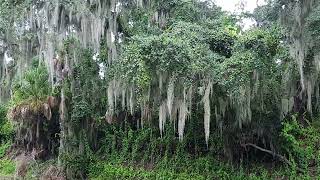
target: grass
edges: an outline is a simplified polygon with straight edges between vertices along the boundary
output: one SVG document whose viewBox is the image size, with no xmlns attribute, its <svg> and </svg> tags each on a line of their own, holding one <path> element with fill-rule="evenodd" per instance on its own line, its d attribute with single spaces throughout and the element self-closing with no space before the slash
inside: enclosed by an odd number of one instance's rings
<svg viewBox="0 0 320 180">
<path fill-rule="evenodd" d="M 7 176 L 14 175 L 16 167 L 15 164 L 12 160 L 6 159 L 0 159 L 0 176 Z"/>
<path fill-rule="evenodd" d="M 16 165 L 15 165 L 14 161 L 11 160 L 4 157 L 7 150 L 11 145 L 11 143 L 10 141 L 1 145 L 0 146 L 0 176 L 9 176 L 14 175 L 16 169 Z"/>
<path fill-rule="evenodd" d="M 114 157 L 92 164 L 89 169 L 89 179 L 99 180 L 110 179 L 137 179 L 141 180 L 148 179 L 175 179 L 179 180 L 194 179 L 198 180 L 213 179 L 237 179 L 241 180 L 252 179 L 272 179 L 270 173 L 264 168 L 256 168 L 250 173 L 246 172 L 241 168 L 234 168 L 226 163 L 224 162 L 220 162 L 211 157 L 205 157 L 194 159 L 187 158 L 183 158 L 183 157 L 179 159 L 175 158 L 169 159 L 164 158 L 158 162 L 154 164 L 147 166 L 145 164 L 133 163 L 122 161 Z"/>
<path fill-rule="evenodd" d="M 0 158 L 3 158 L 4 157 L 7 150 L 11 145 L 11 143 L 9 140 L 8 142 L 1 145 L 0 146 Z"/>
</svg>

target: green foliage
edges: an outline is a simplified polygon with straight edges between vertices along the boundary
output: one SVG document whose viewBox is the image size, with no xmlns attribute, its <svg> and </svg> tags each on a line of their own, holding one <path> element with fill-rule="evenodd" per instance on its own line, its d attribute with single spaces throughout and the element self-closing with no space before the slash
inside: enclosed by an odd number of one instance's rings
<svg viewBox="0 0 320 180">
<path fill-rule="evenodd" d="M 46 67 L 42 64 L 37 67 L 34 67 L 28 70 L 23 76 L 21 80 L 22 81 L 17 80 L 14 85 L 13 89 L 12 104 L 15 105 L 26 102 L 31 102 L 36 103 L 41 102 L 47 98 L 51 93 L 52 92 L 50 83 L 49 82 L 49 76 Z"/>
<path fill-rule="evenodd" d="M 80 133 L 78 131 L 79 140 L 75 140 L 75 139 L 71 140 L 69 136 L 68 147 L 69 148 L 70 148 L 68 152 L 64 152 L 60 157 L 61 157 L 63 161 L 65 166 L 67 167 L 67 171 L 68 177 L 72 177 L 77 179 L 82 178 L 88 174 L 89 168 L 88 164 L 95 164 L 97 161 L 96 157 L 94 156 L 89 144 L 88 138 L 87 138 L 84 130 L 81 130 Z M 74 172 L 68 175 L 68 171 Z M 69 151 L 72 147 L 74 151 Z M 75 151 L 76 148 L 79 151 Z"/>
<path fill-rule="evenodd" d="M 9 142 L 3 143 L 0 145 L 0 159 L 4 157 L 5 156 L 7 151 L 11 146 L 12 145 L 11 141 L 7 141 Z"/>
<path fill-rule="evenodd" d="M 100 179 L 104 177 L 119 179 L 182 179 L 191 179 L 189 178 L 198 179 L 205 179 L 204 177 L 198 174 L 184 172 L 186 173 L 175 173 L 174 171 L 166 170 L 147 171 L 141 168 L 125 167 L 121 165 L 115 165 L 111 163 L 99 163 L 96 168 L 100 170 L 99 175 L 95 177 L 92 173 L 90 178 L 95 179 Z"/>
<path fill-rule="evenodd" d="M 6 159 L 0 159 L 0 175 L 13 175 L 15 172 L 15 163 L 13 161 Z"/>
<path fill-rule="evenodd" d="M 6 118 L 7 114 L 7 107 L 3 105 L 0 105 L 0 159 L 4 157 L 6 154 L 8 149 L 11 147 L 12 143 L 12 139 L 14 136 L 14 130 L 13 126 L 10 121 Z M 7 167 L 4 167 L 3 172 L 4 173 L 8 172 L 11 169 Z M 7 162 L 3 161 L 3 162 L 0 162 L 0 167 L 1 167 L 1 163 L 3 163 L 4 166 L 8 165 Z M 1 173 L 1 168 L 0 169 L 0 175 Z"/>
<path fill-rule="evenodd" d="M 270 0 L 272 1 L 267 1 L 267 4 L 262 6 L 257 7 L 254 11 L 255 12 L 251 15 L 255 19 L 260 27 L 262 26 L 267 27 L 271 26 L 273 24 L 277 23 L 279 19 L 280 13 L 283 3 L 277 0 Z"/>
<path fill-rule="evenodd" d="M 120 30 L 125 36 L 127 38 L 137 35 L 155 34 L 159 34 L 161 31 L 159 27 L 154 25 L 150 25 L 150 18 L 148 18 L 152 15 L 152 11 L 151 11 L 147 9 L 134 8 L 129 11 L 125 11 L 121 12 L 121 13 L 117 20 L 119 24 L 119 28 Z"/>
<path fill-rule="evenodd" d="M 100 142 L 101 148 L 96 156 L 101 158 L 99 161 L 93 161 L 88 168 L 90 179 L 103 179 L 107 178 L 122 179 L 212 179 L 273 179 L 277 177 L 286 177 L 285 173 L 282 173 L 283 169 L 273 169 L 273 174 L 270 174 L 266 168 L 256 164 L 252 164 L 252 166 L 238 167 L 233 167 L 223 160 L 219 158 L 217 151 L 221 151 L 222 147 L 213 144 L 209 153 L 204 151 L 200 154 L 192 153 L 194 147 L 192 145 L 191 138 L 179 143 L 176 138 L 172 138 L 173 128 L 166 126 L 168 128 L 162 140 L 158 137 L 156 129 L 147 128 L 136 130 L 131 129 L 129 123 L 122 126 L 108 126 L 104 129 L 106 134 L 104 140 Z M 199 141 L 198 146 L 202 147 Z M 191 135 L 186 137 L 193 138 Z M 212 141 L 216 138 L 211 137 Z M 205 146 L 205 142 L 201 143 Z"/>
<path fill-rule="evenodd" d="M 234 50 L 233 55 L 222 64 L 223 68 L 221 69 L 221 73 L 224 73 L 225 78 L 221 83 L 226 85 L 230 90 L 238 90 L 242 86 L 248 83 L 254 83 L 251 81 L 254 71 L 264 76 L 260 80 L 258 84 L 270 89 L 263 92 L 275 92 L 279 86 L 281 82 L 281 67 L 276 63 L 277 59 L 277 54 L 282 53 L 279 50 L 279 31 L 277 28 L 269 30 L 257 29 L 253 29 L 247 32 L 243 35 L 238 37 L 240 39 L 236 42 Z"/>
<path fill-rule="evenodd" d="M 319 155 L 320 151 L 319 146 L 320 138 L 319 129 L 311 125 L 304 126 L 298 123 L 297 116 L 293 115 L 282 123 L 282 130 L 280 136 L 280 140 L 282 150 L 290 157 L 292 162 L 294 166 L 305 169 L 307 174 L 313 172 L 308 172 L 310 167 L 319 166 L 320 161 L 319 160 Z"/>
<path fill-rule="evenodd" d="M 0 31 L 1 33 L 8 32 L 13 33 L 9 31 L 13 29 L 13 19 L 17 19 L 22 18 L 22 14 L 23 8 L 27 6 L 29 4 L 30 0 L 25 1 L 19 0 L 1 0 L 0 3 Z"/>
<path fill-rule="evenodd" d="M 163 74 L 176 79 L 175 87 L 185 87 L 191 84 L 198 88 L 193 97 L 197 103 L 195 110 L 197 114 L 195 117 L 190 118 L 190 122 L 197 122 L 203 119 L 203 109 L 198 107 L 202 100 L 200 87 L 204 81 L 210 79 L 213 83 L 213 91 L 211 99 L 212 112 L 218 109 L 219 101 L 234 97 L 227 106 L 226 118 L 219 122 L 219 115 L 216 115 L 216 123 L 210 129 L 220 130 L 222 136 L 229 141 L 210 140 L 221 147 L 230 145 L 236 158 L 240 158 L 239 145 L 243 141 L 247 141 L 246 137 L 253 141 L 263 141 L 264 144 L 273 143 L 274 138 L 278 133 L 276 126 L 281 123 L 279 118 L 281 109 L 274 104 L 280 104 L 282 81 L 282 76 L 288 65 L 292 61 L 287 52 L 287 48 L 280 43 L 282 29 L 272 26 L 265 28 L 254 28 L 239 35 L 232 17 L 227 18 L 221 13 L 216 20 L 209 16 L 205 17 L 193 15 L 201 11 L 190 1 L 185 1 L 179 6 L 175 6 L 170 13 L 176 13 L 167 25 L 160 34 L 146 35 L 137 34 L 124 43 L 122 47 L 119 60 L 107 68 L 107 81 L 122 79 L 120 83 L 136 86 L 135 93 L 142 97 L 150 87 L 152 92 L 158 90 L 159 74 Z M 151 157 L 155 159 L 161 159 L 153 154 L 164 156 L 164 159 L 173 157 L 166 157 L 180 152 L 176 145 L 166 144 L 165 138 L 162 143 L 157 140 L 148 141 L 151 147 Z M 193 138 L 185 138 L 187 142 L 192 140 L 195 153 L 207 152 L 200 139 L 204 133 L 198 130 L 204 127 L 202 122 L 193 127 L 187 123 L 187 128 L 196 129 L 195 135 L 185 134 Z M 236 129 L 235 116 L 241 116 L 246 113 L 242 109 L 250 109 L 250 119 L 252 117 L 252 123 L 248 124 L 243 130 Z M 133 147 L 128 142 L 120 140 L 114 135 L 108 139 L 117 139 L 114 143 L 108 142 L 104 144 L 114 144 L 109 150 L 118 146 L 125 146 L 124 155 Z M 158 104 L 157 100 L 163 98 L 161 93 L 154 101 Z M 139 157 L 137 150 L 133 151 L 134 157 Z M 190 11 L 191 16 L 184 15 L 186 11 Z M 220 151 L 213 148 L 211 153 Z M 242 107 L 245 103 L 249 107 Z M 245 88 L 246 94 L 242 94 Z M 163 151 L 155 151 L 159 148 Z M 177 91 L 176 96 L 181 92 Z M 175 136 L 173 132 L 170 136 Z M 132 139 L 136 139 L 129 134 Z"/>
<path fill-rule="evenodd" d="M 76 83 L 76 84 L 72 93 L 72 109 L 71 118 L 73 122 L 80 122 L 80 121 L 95 117 L 100 117 L 105 114 L 104 110 L 106 103 L 106 99 L 105 97 L 106 93 L 105 86 L 103 80 L 99 75 L 99 60 L 93 60 L 93 51 L 89 49 L 85 49 L 79 48 L 79 59 L 81 59 L 74 69 L 73 77 Z"/>
<path fill-rule="evenodd" d="M 158 73 L 162 73 L 166 72 L 182 79 L 192 80 L 195 76 L 195 75 L 204 73 L 214 77 L 217 63 L 224 58 L 218 54 L 211 51 L 210 46 L 206 41 L 213 41 L 214 37 L 216 42 L 223 41 L 224 36 L 207 37 L 205 36 L 210 35 L 210 29 L 206 29 L 196 24 L 180 22 L 174 24 L 164 33 L 158 36 L 147 36 L 149 37 L 138 36 L 134 37 L 128 45 L 123 48 L 122 57 L 119 61 L 112 66 L 109 72 L 109 79 L 113 79 L 113 77 L 119 77 L 129 83 L 137 84 L 138 88 L 145 89 L 150 86 L 152 79 L 156 77 Z"/>
<path fill-rule="evenodd" d="M 0 105 L 0 144 L 5 143 L 9 141 L 10 141 L 14 134 L 14 131 L 13 126 L 7 118 L 7 107 L 3 105 Z M 0 149 L 0 158 L 1 156 L 1 151 Z"/>
<path fill-rule="evenodd" d="M 97 59 L 92 58 L 96 55 L 94 50 L 83 48 L 77 38 L 67 38 L 59 55 L 66 61 L 75 58 L 69 63 L 72 76 L 66 78 L 61 86 L 52 90 L 48 73 L 44 65 L 36 66 L 26 72 L 20 80 L 14 83 L 12 105 L 43 102 L 49 95 L 59 96 L 61 89 L 65 90 L 67 110 L 64 135 L 65 148 L 60 157 L 67 167 L 76 171 L 76 178 L 86 178 L 84 174 L 89 173 L 90 178 L 143 179 L 262 179 L 298 176 L 295 171 L 297 167 L 306 169 L 319 166 L 320 153 L 318 145 L 319 141 L 319 130 L 312 126 L 303 126 L 294 118 L 283 122 L 280 133 L 277 128 L 281 109 L 277 105 L 282 97 L 283 76 L 288 69 L 292 71 L 292 81 L 296 80 L 295 71 L 286 46 L 279 42 L 284 38 L 280 28 L 273 27 L 278 16 L 275 12 L 282 8 L 280 3 L 271 3 L 256 10 L 253 16 L 258 22 L 259 27 L 241 33 L 236 21 L 237 17 L 228 15 L 209 1 L 185 0 L 158 0 L 150 1 L 142 8 L 137 8 L 134 1 L 123 1 L 124 8 L 117 18 L 118 29 L 124 36 L 123 43 L 118 44 L 119 60 L 107 64 L 110 50 L 107 43 L 103 42 Z M 135 88 L 134 93 L 138 100 L 136 104 L 140 104 L 147 91 L 158 91 L 159 74 L 174 77 L 176 92 L 189 85 L 196 85 L 191 117 L 187 120 L 184 140 L 179 143 L 174 122 L 166 123 L 165 133 L 161 139 L 159 131 L 155 126 L 156 118 L 152 117 L 146 128 L 140 129 L 132 122 L 139 118 L 139 110 L 130 115 L 122 109 L 117 109 L 113 116 L 118 115 L 119 121 L 126 120 L 114 126 L 105 124 L 104 119 L 107 104 L 106 85 L 113 80 Z M 223 155 L 228 149 L 228 144 L 239 149 L 234 149 L 235 159 L 243 160 L 244 150 L 238 145 L 244 141 L 253 141 L 272 146 L 279 134 L 280 152 L 287 155 L 293 164 L 282 174 L 273 176 L 261 167 L 251 169 L 240 162 L 240 167 L 233 167 L 225 163 Z M 11 32 L 13 18 L 21 17 L 22 10 L 34 1 L 0 0 L 0 32 Z M 211 132 L 208 147 L 205 143 L 203 130 L 203 115 L 202 98 L 203 84 L 210 79 L 213 84 L 211 96 Z M 12 137 L 13 128 L 6 118 L 6 110 L 0 106 L 0 143 L 4 143 L 0 148 L 0 158 L 11 144 L 7 141 Z M 241 130 L 234 128 L 237 108 L 241 110 L 245 108 L 252 110 L 252 123 Z M 307 20 L 308 28 L 315 40 L 319 39 L 319 6 Z M 59 13 L 63 14 L 63 6 L 68 6 L 77 11 L 88 3 L 67 0 L 61 2 Z M 0 160 L 0 172 L 10 173 L 14 167 L 9 160 Z M 226 112 L 218 112 L 220 101 L 233 97 L 226 106 Z M 165 96 L 162 91 L 153 103 L 152 111 L 157 111 L 159 99 L 163 99 Z M 99 64 L 106 67 L 106 78 L 99 76 Z M 238 107 L 231 107 L 242 100 L 249 100 L 248 107 L 244 107 L 239 102 Z M 99 7 L 94 3 L 84 10 L 93 12 Z M 29 40 L 35 37 L 32 33 L 25 33 L 23 39 Z M 245 87 L 250 96 L 241 94 Z M 33 171 L 39 175 L 38 163 Z M 219 119 L 221 113 L 226 114 L 224 118 Z M 175 98 L 181 94 L 180 90 L 180 94 L 174 93 Z M 17 26 L 24 27 L 17 22 Z M 98 146 L 99 151 L 94 153 Z M 26 23 L 23 19 L 20 23 Z M 94 143 L 98 140 L 98 145 Z"/>
<path fill-rule="evenodd" d="M 157 168 L 149 170 L 143 169 L 138 167 L 128 166 L 121 164 L 106 162 L 100 163 L 95 165 L 94 167 L 97 171 L 97 175 L 93 173 L 88 176 L 94 179 L 103 179 L 107 177 L 118 179 L 176 179 L 180 180 L 193 179 L 228 179 L 243 180 L 247 179 L 252 180 L 260 180 L 277 178 L 282 176 L 270 176 L 267 170 L 262 168 L 257 168 L 254 173 L 246 174 L 242 171 L 234 170 L 227 165 L 211 163 L 209 166 L 214 169 L 210 169 L 213 175 L 209 177 L 203 176 L 202 173 L 197 173 L 198 169 L 197 168 L 201 167 L 199 163 L 206 163 L 199 159 L 200 160 L 192 160 L 193 161 L 198 161 L 194 163 L 190 162 L 191 160 L 185 162 L 189 165 L 181 165 L 181 168 L 185 168 L 189 170 L 185 172 L 177 172 L 171 168 L 172 163 L 167 165 L 169 166 L 165 169 L 157 169 Z M 209 159 L 205 160 L 208 161 Z M 196 170 L 192 169 L 195 168 Z"/>
<path fill-rule="evenodd" d="M 320 48 L 320 44 L 318 43 L 320 39 L 320 29 L 319 31 L 320 23 L 320 6 L 319 6 L 313 10 L 310 16 L 308 16 L 307 20 L 307 24 L 306 26 L 308 29 L 311 35 L 312 39 L 315 43 L 316 50 Z"/>
<path fill-rule="evenodd" d="M 87 102 L 83 100 L 80 100 L 78 99 L 82 97 L 77 96 L 73 97 L 73 108 L 71 113 L 71 119 L 74 124 L 76 124 L 89 118 L 92 113 L 92 112 L 91 108 Z"/>
</svg>

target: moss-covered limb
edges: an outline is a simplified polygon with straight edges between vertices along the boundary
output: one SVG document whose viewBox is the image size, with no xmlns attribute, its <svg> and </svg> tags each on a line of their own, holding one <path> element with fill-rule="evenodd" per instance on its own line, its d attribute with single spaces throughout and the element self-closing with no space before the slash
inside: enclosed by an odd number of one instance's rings
<svg viewBox="0 0 320 180">
<path fill-rule="evenodd" d="M 280 14 L 281 14 L 281 24 L 287 29 L 290 38 L 290 42 L 288 42 L 290 49 L 290 55 L 295 59 L 300 76 L 301 94 L 300 98 L 307 110 L 310 114 L 314 113 L 315 108 L 312 107 L 312 101 L 313 97 L 318 98 L 316 89 L 318 89 L 318 68 L 314 68 L 314 64 L 318 63 L 317 42 L 316 44 L 317 39 L 315 34 L 317 34 L 317 30 L 314 28 L 317 27 L 317 20 L 316 15 L 318 10 L 319 2 L 317 1 L 302 1 L 298 3 L 291 1 L 280 1 L 284 7 Z"/>
<path fill-rule="evenodd" d="M 63 61 L 62 72 L 68 69 L 68 73 L 63 76 L 60 82 L 61 89 L 60 96 L 60 106 L 59 110 L 60 118 L 60 130 L 59 165 L 65 169 L 67 178 L 85 179 L 87 171 L 86 168 L 87 164 L 91 162 L 90 156 L 97 147 L 96 140 L 97 135 L 96 128 L 96 122 L 105 113 L 104 109 L 105 103 L 103 99 L 105 95 L 103 81 L 99 74 L 99 70 L 98 61 L 93 61 L 93 50 L 85 49 L 75 42 L 71 41 L 66 41 L 65 45 Z M 75 64 L 72 67 L 71 64 Z M 77 54 L 72 53 L 77 52 Z"/>
<path fill-rule="evenodd" d="M 114 100 L 118 98 L 125 99 L 132 90 L 126 87 L 134 88 L 138 96 L 134 96 L 134 101 L 138 106 L 145 97 L 153 97 L 147 100 L 157 104 L 155 108 L 160 110 L 150 114 L 157 114 L 159 118 L 160 133 L 163 131 L 163 124 L 166 116 L 172 117 L 172 113 L 178 112 L 177 108 L 186 97 L 184 90 L 192 87 L 200 90 L 190 93 L 191 98 L 197 94 L 203 96 L 207 85 L 220 90 L 219 92 L 210 91 L 210 101 L 212 101 L 212 106 L 217 109 L 215 114 L 217 119 L 224 119 L 219 117 L 227 114 L 226 109 L 227 105 L 232 107 L 228 108 L 236 113 L 235 120 L 240 128 L 245 124 L 250 124 L 252 116 L 259 118 L 263 117 L 252 114 L 252 111 L 257 112 L 263 112 L 265 108 L 272 108 L 270 101 L 278 104 L 278 96 L 280 96 L 275 87 L 279 87 L 281 83 L 280 78 L 281 74 L 280 67 L 276 65 L 275 58 L 278 53 L 277 48 L 280 44 L 277 41 L 279 34 L 271 33 L 277 30 L 268 31 L 257 29 L 252 30 L 241 36 L 239 36 L 233 47 L 234 51 L 231 57 L 225 57 L 221 49 L 220 53 L 210 45 L 214 42 L 216 46 L 223 46 L 227 49 L 234 43 L 226 44 L 224 40 L 230 38 L 230 35 L 222 32 L 220 37 L 218 27 L 217 29 L 193 23 L 178 22 L 171 25 L 167 31 L 159 35 L 136 37 L 126 44 L 122 53 L 122 57 L 118 61 L 108 68 L 108 77 L 109 85 L 108 89 L 109 109 L 108 113 L 113 114 L 117 108 L 124 108 L 117 105 Z M 132 112 L 132 106 L 129 102 L 126 108 Z M 114 77 L 120 77 L 121 81 L 114 82 Z M 119 93 L 120 88 L 127 88 L 123 91 L 128 93 Z M 151 96 L 146 94 L 146 92 L 152 92 Z M 264 96 L 270 97 L 265 101 Z M 206 129 L 207 133 L 209 128 L 207 124 Z M 218 31 L 214 34 L 210 31 Z M 213 83 L 210 86 L 208 81 Z M 269 104 L 265 106 L 267 100 Z M 209 122 L 207 117 L 205 122 Z M 180 130 L 184 128 L 180 125 Z M 218 99 L 222 96 L 227 97 Z"/>
</svg>

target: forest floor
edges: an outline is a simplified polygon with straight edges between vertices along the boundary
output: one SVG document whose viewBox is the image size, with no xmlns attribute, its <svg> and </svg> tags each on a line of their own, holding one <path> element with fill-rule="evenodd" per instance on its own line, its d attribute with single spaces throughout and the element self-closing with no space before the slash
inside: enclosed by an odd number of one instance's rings
<svg viewBox="0 0 320 180">
<path fill-rule="evenodd" d="M 14 176 L 4 176 L 0 175 L 0 179 L 3 180 L 14 180 Z"/>
</svg>

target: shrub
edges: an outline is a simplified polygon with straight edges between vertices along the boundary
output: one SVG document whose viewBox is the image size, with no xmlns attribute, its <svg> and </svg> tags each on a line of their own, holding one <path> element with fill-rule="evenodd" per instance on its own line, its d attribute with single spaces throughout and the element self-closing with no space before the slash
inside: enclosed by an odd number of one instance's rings
<svg viewBox="0 0 320 180">
<path fill-rule="evenodd" d="M 13 175 L 15 171 L 15 163 L 13 161 L 6 159 L 0 159 L 0 175 Z"/>
<path fill-rule="evenodd" d="M 0 144 L 8 142 L 13 136 L 14 131 L 13 128 L 12 124 L 10 123 L 6 117 L 7 113 L 7 109 L 4 105 L 0 105 Z M 0 157 L 1 155 L 1 149 L 0 151 Z"/>
<path fill-rule="evenodd" d="M 291 161 L 294 168 L 301 168 L 308 171 L 310 167 L 315 167 L 319 162 L 318 155 L 320 150 L 319 147 L 320 138 L 319 129 L 311 125 L 304 126 L 298 123 L 297 116 L 293 115 L 290 119 L 285 120 L 282 124 L 283 125 L 282 130 L 280 134 L 281 146 L 282 150 L 289 156 Z"/>
</svg>

